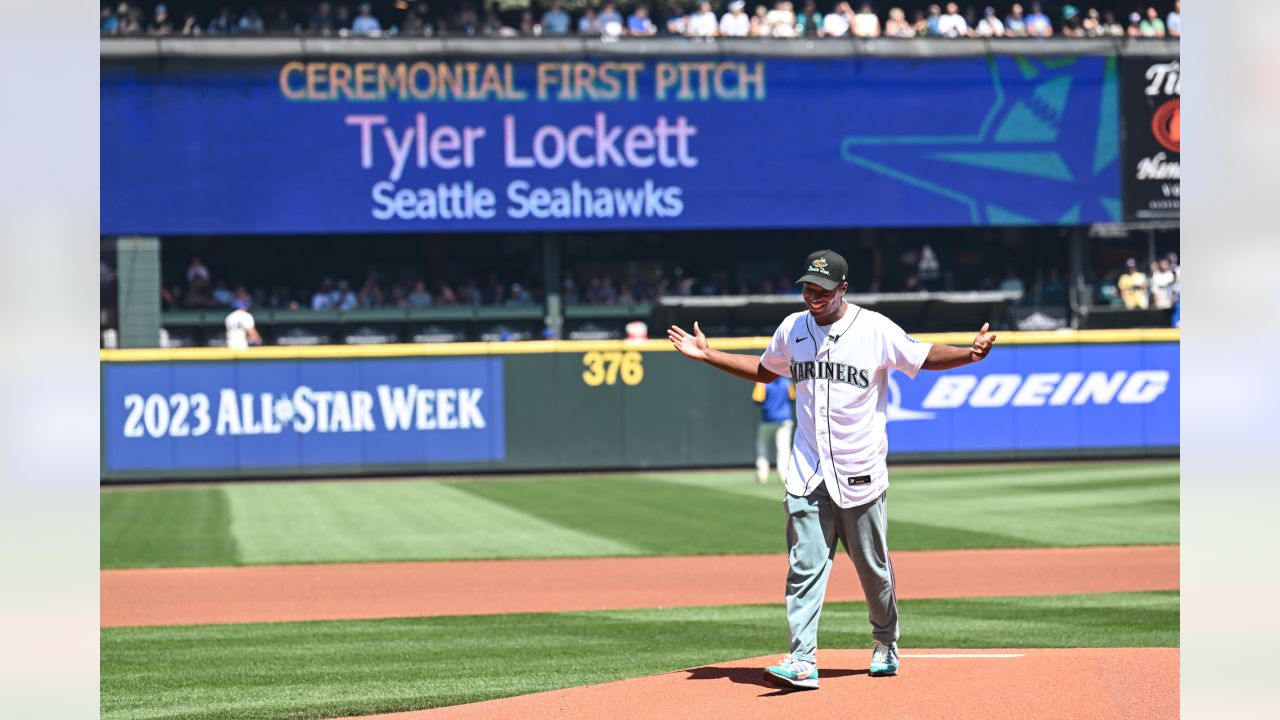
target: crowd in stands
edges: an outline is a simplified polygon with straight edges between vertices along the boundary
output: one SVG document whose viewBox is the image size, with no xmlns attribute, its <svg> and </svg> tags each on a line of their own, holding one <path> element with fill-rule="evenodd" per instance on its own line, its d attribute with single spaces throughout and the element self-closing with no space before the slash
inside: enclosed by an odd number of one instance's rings
<svg viewBox="0 0 1280 720">
<path fill-rule="evenodd" d="M 439 13 L 427 2 L 397 2 L 375 12 L 370 2 L 355 4 L 322 0 L 302 11 L 278 4 L 266 5 L 263 14 L 251 6 L 238 13 L 225 6 L 211 18 L 187 11 L 173 13 L 165 2 L 150 7 L 124 2 L 101 7 L 101 32 L 105 35 L 199 36 L 204 35 L 430 36 L 438 35 L 533 36 L 646 36 L 818 38 L 1011 37 L 1180 37 L 1180 1 L 1172 2 L 1166 14 L 1153 5 L 1133 5 L 1129 14 L 1063 4 L 1057 17 L 1048 16 L 1039 2 L 1013 3 L 1004 9 L 950 3 L 929 5 L 908 15 L 900 6 L 880 12 L 872 2 L 774 0 L 770 9 L 761 3 L 749 11 L 744 0 L 689 3 L 673 0 L 654 17 L 646 4 L 622 5 L 606 1 L 570 11 L 557 0 L 516 10 L 494 1 L 491 5 L 465 0 Z"/>
<path fill-rule="evenodd" d="M 1116 275 L 1114 281 L 1102 285 L 1102 300 L 1113 307 L 1123 307 L 1130 310 L 1165 310 L 1173 308 L 1179 299 L 1181 272 L 1177 254 L 1172 252 L 1155 262 L 1151 262 L 1149 267 L 1150 273 L 1146 274 L 1139 268 L 1137 260 L 1133 258 L 1127 260 L 1125 269 Z"/>
<path fill-rule="evenodd" d="M 330 310 L 415 309 L 439 307 L 527 307 L 543 305 L 544 294 L 540 284 L 527 278 L 518 281 L 489 272 L 482 280 L 471 276 L 456 284 L 424 280 L 390 281 L 370 272 L 359 285 L 345 278 L 325 277 L 310 285 L 278 284 L 267 288 L 215 278 L 199 257 L 192 259 L 183 278 L 168 279 L 162 291 L 163 310 L 217 310 L 233 308 L 239 301 L 254 309 L 297 310 Z M 757 274 L 750 276 L 738 272 L 694 273 L 679 269 L 646 273 L 596 270 L 564 273 L 561 298 L 565 305 L 631 305 L 652 303 L 663 297 L 800 294 L 800 288 L 785 274 Z M 986 274 L 958 282 L 955 272 L 941 268 L 928 246 L 903 252 L 898 269 L 882 280 L 879 276 L 862 287 L 851 286 L 851 293 L 907 293 L 977 291 L 1015 291 L 1019 297 L 1015 304 L 1067 305 L 1067 284 L 1058 267 L 1048 266 L 1026 282 L 1011 264 L 1002 275 Z M 1117 285 L 1110 283 L 1112 296 Z"/>
</svg>

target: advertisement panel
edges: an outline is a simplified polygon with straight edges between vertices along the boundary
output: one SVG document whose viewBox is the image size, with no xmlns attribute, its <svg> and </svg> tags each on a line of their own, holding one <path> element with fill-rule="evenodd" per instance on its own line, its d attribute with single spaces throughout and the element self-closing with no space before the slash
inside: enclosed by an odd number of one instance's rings
<svg viewBox="0 0 1280 720">
<path fill-rule="evenodd" d="M 1179 446 L 1179 345 L 1175 343 L 1124 343 L 1002 347 L 981 363 L 939 373 L 922 372 L 914 381 L 896 372 L 892 377 L 887 414 L 891 455 L 910 453 L 978 453 L 1069 450 L 1088 451 L 1111 448 L 1154 448 Z"/>
<path fill-rule="evenodd" d="M 192 234 L 522 231 L 883 226 L 1067 225 L 1120 220 L 1119 97 L 1115 57 L 1043 57 L 767 59 L 726 56 L 712 60 L 683 58 L 519 60 L 443 59 L 301 59 L 235 64 L 170 59 L 158 64 L 105 62 L 101 70 L 101 230 L 103 234 Z"/>
<path fill-rule="evenodd" d="M 108 363 L 103 370 L 104 469 L 109 472 L 164 471 L 223 471 L 230 473 L 258 468 L 304 470 L 321 467 L 431 466 L 439 463 L 504 460 L 506 454 L 503 359 L 437 359 L 411 358 L 378 360 Z"/>
<path fill-rule="evenodd" d="M 1124 176 L 1126 219 L 1134 221 L 1169 219 L 1178 219 L 1180 212 L 1180 62 L 1178 58 L 1157 59 L 1138 57 L 1126 57 L 1123 62 L 1123 81 L 1125 128 L 1125 163 Z"/>
</svg>

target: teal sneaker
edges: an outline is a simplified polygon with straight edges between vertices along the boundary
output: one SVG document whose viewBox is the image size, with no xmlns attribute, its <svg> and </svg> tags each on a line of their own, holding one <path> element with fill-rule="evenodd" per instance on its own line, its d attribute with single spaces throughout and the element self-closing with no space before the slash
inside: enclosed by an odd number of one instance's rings
<svg viewBox="0 0 1280 720">
<path fill-rule="evenodd" d="M 778 665 L 768 667 L 764 672 L 765 680 L 775 685 L 786 688 L 805 689 L 818 689 L 819 676 L 816 664 L 810 662 L 793 659 L 789 654 L 782 658 Z"/>
<path fill-rule="evenodd" d="M 899 663 L 898 649 L 896 643 L 887 645 L 875 640 L 869 670 L 869 674 L 876 677 L 885 676 L 893 676 L 897 674 Z"/>
</svg>

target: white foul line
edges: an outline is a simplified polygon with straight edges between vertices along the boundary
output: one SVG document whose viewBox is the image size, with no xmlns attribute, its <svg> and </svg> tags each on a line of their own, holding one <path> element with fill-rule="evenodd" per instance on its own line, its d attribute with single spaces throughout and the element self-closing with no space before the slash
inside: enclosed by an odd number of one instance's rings
<svg viewBox="0 0 1280 720">
<path fill-rule="evenodd" d="M 994 659 L 1003 659 L 1023 657 L 1023 654 L 976 654 L 901 654 L 900 657 L 905 658 L 931 658 L 954 659 L 963 658 Z"/>
</svg>

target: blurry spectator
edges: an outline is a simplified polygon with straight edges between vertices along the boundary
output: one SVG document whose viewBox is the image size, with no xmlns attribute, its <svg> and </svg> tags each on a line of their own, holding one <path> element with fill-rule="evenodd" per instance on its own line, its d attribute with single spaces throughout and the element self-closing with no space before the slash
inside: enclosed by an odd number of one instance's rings
<svg viewBox="0 0 1280 720">
<path fill-rule="evenodd" d="M 547 12 L 542 15 L 542 25 L 544 33 L 551 36 L 560 36 L 569 34 L 570 18 L 569 14 L 562 9 L 558 1 L 553 0 Z"/>
<path fill-rule="evenodd" d="M 579 304 L 581 300 L 578 289 L 571 276 L 566 274 L 562 283 L 562 296 L 563 302 L 567 305 L 575 305 Z"/>
<path fill-rule="evenodd" d="M 1159 14 L 1155 7 L 1147 7 L 1146 16 L 1139 25 L 1140 34 L 1144 37 L 1153 37 L 1160 38 L 1166 36 L 1166 28 L 1164 23 L 1160 18 Z"/>
<path fill-rule="evenodd" d="M 507 27 L 503 25 L 498 9 L 498 4 L 495 2 L 490 4 L 486 12 L 480 31 L 483 34 L 489 36 L 510 36 L 515 34 L 515 30 Z"/>
<path fill-rule="evenodd" d="M 1169 309 L 1173 307 L 1174 301 L 1173 287 L 1175 282 L 1175 275 L 1171 268 L 1171 261 L 1167 258 L 1163 258 L 1157 263 L 1151 263 L 1151 276 L 1150 280 L 1151 304 L 1156 309 Z"/>
<path fill-rule="evenodd" d="M 417 2 L 412 8 L 407 11 L 400 28 L 400 33 L 405 36 L 415 37 L 432 36 L 435 32 L 435 27 L 430 18 L 429 4 L 425 2 Z"/>
<path fill-rule="evenodd" d="M 1008 266 L 1004 278 L 996 288 L 1002 291 L 1009 291 L 1016 292 L 1025 296 L 1025 285 L 1012 266 Z M 1021 303 L 1021 299 L 1017 302 Z"/>
<path fill-rule="evenodd" d="M 482 25 L 478 17 L 475 6 L 469 2 L 464 2 L 457 14 L 451 28 L 460 34 L 467 35 L 475 35 L 483 31 Z"/>
<path fill-rule="evenodd" d="M 239 32 L 243 34 L 262 34 L 265 29 L 263 20 L 255 8 L 250 7 L 240 19 L 238 24 Z"/>
<path fill-rule="evenodd" d="M 156 5 L 152 19 L 148 24 L 146 30 L 147 34 L 157 36 L 166 36 L 174 33 L 174 27 L 171 18 L 169 17 L 167 5 L 162 3 Z"/>
<path fill-rule="evenodd" d="M 1130 13 L 1127 26 L 1125 32 L 1128 37 L 1141 37 L 1142 34 L 1141 29 L 1142 15 L 1137 11 Z"/>
<path fill-rule="evenodd" d="M 210 23 L 207 29 L 209 35 L 222 35 L 234 33 L 238 28 L 229 8 L 225 5 L 220 8 L 219 13 Z M 327 3 L 322 3 L 323 7 Z"/>
<path fill-rule="evenodd" d="M 1102 27 L 1102 35 L 1112 37 L 1123 37 L 1125 33 L 1124 27 L 1116 18 L 1114 14 L 1111 10 L 1106 10 L 1103 16 Z"/>
<path fill-rule="evenodd" d="M 350 7 L 344 3 L 338 5 L 335 14 L 334 20 L 337 34 L 345 37 L 351 27 L 352 21 Z"/>
<path fill-rule="evenodd" d="M 280 35 L 296 34 L 299 28 L 290 17 L 287 9 L 281 7 L 277 11 L 267 28 L 270 33 Z"/>
<path fill-rule="evenodd" d="M 884 34 L 886 37 L 907 38 L 915 36 L 915 30 L 907 21 L 903 10 L 898 7 L 894 7 L 889 10 L 888 17 L 884 29 Z"/>
<path fill-rule="evenodd" d="M 218 307 L 218 303 L 216 303 L 210 293 L 210 286 L 208 280 L 198 276 L 195 280 L 190 283 L 186 296 L 186 305 L 191 308 L 214 308 Z"/>
<path fill-rule="evenodd" d="M 1136 259 L 1130 258 L 1127 262 L 1127 271 L 1118 278 L 1117 285 L 1124 307 L 1131 310 L 1135 309 L 1148 310 L 1147 278 L 1137 267 Z"/>
<path fill-rule="evenodd" d="M 942 36 L 950 38 L 964 37 L 972 34 L 968 24 L 964 17 L 959 14 L 959 10 L 957 4 L 953 2 L 946 5 L 946 12 L 939 20 L 939 31 Z"/>
<path fill-rule="evenodd" d="M 715 37 L 718 33 L 718 22 L 710 2 L 701 2 L 697 10 L 689 17 L 689 35 L 693 37 L 706 38 Z"/>
<path fill-rule="evenodd" d="M 1067 305 L 1068 295 L 1067 287 L 1056 266 L 1050 266 L 1047 272 L 1047 276 L 1042 287 L 1041 302 L 1046 305 Z"/>
<path fill-rule="evenodd" d="M 363 309 L 375 309 L 381 307 L 384 301 L 384 294 L 374 277 L 370 276 L 366 280 L 359 293 L 358 298 L 359 306 Z"/>
<path fill-rule="evenodd" d="M 208 269 L 199 257 L 193 257 L 190 262 L 186 274 L 188 284 L 193 284 L 198 280 L 203 280 L 207 285 L 211 280 L 211 275 Z"/>
<path fill-rule="evenodd" d="M 788 0 L 777 0 L 773 8 L 766 17 L 770 27 L 770 33 L 772 37 L 796 37 L 796 27 L 797 23 L 793 4 Z"/>
<path fill-rule="evenodd" d="M 119 33 L 120 22 L 120 18 L 108 4 L 101 7 L 100 24 L 100 33 L 106 35 L 112 35 Z M 122 3 L 121 7 L 127 9 L 127 5 Z"/>
<path fill-rule="evenodd" d="M 372 14 L 371 5 L 367 1 L 358 5 L 358 13 L 352 22 L 351 27 L 351 31 L 356 34 L 374 36 L 381 35 L 382 29 L 379 20 Z"/>
<path fill-rule="evenodd" d="M 881 26 L 879 18 L 873 11 L 870 4 L 864 2 L 855 16 L 853 24 L 853 33 L 856 37 L 869 38 L 879 37 L 881 34 Z"/>
<path fill-rule="evenodd" d="M 199 24 L 199 20 L 195 14 L 188 12 L 185 17 L 181 30 L 181 35 L 190 37 L 203 35 L 203 31 Z"/>
<path fill-rule="evenodd" d="M 623 18 L 612 2 L 608 2 L 603 5 L 601 12 L 597 15 L 600 28 L 602 34 L 616 36 L 620 35 L 623 25 Z"/>
<path fill-rule="evenodd" d="M 912 26 L 916 37 L 927 37 L 930 33 L 930 26 L 929 21 L 924 12 L 920 10 L 916 10 L 913 15 Z"/>
<path fill-rule="evenodd" d="M 641 5 L 636 7 L 627 20 L 627 33 L 632 36 L 645 37 L 653 36 L 657 34 L 657 29 L 649 16 L 649 11 L 647 6 Z"/>
<path fill-rule="evenodd" d="M 1166 21 L 1166 27 L 1168 36 L 1173 37 L 1180 37 L 1181 33 L 1180 8 L 1180 0 L 1176 0 L 1173 4 L 1173 9 L 1168 15 Z"/>
<path fill-rule="evenodd" d="M 458 304 L 458 299 L 454 291 L 451 286 L 445 284 L 439 286 L 437 296 L 437 304 L 444 306 L 453 306 Z"/>
<path fill-rule="evenodd" d="M 823 15 L 818 11 L 814 0 L 806 0 L 804 4 L 802 12 L 797 15 L 797 35 L 807 37 L 815 37 L 821 35 L 823 20 Z"/>
<path fill-rule="evenodd" d="M 584 14 L 579 20 L 577 27 L 578 33 L 582 35 L 598 35 L 602 33 L 602 29 L 596 13 L 593 8 L 587 8 Z"/>
<path fill-rule="evenodd" d="M 325 36 L 329 36 L 335 34 L 339 28 L 330 3 L 331 2 L 323 1 L 318 4 L 315 11 L 311 16 L 308 25 L 308 33 Z"/>
<path fill-rule="evenodd" d="M 1086 14 L 1082 21 L 1081 26 L 1084 37 L 1100 37 L 1104 36 L 1105 32 L 1099 13 L 1096 9 L 1091 8 Z"/>
<path fill-rule="evenodd" d="M 320 286 L 312 296 L 311 307 L 314 310 L 319 311 L 332 309 L 334 303 L 332 282 L 329 278 L 325 278 Z"/>
<path fill-rule="evenodd" d="M 1025 37 L 1028 33 L 1026 19 L 1024 15 L 1022 6 L 1018 3 L 1014 3 L 1011 7 L 1010 12 L 1004 20 L 1005 32 L 1007 36 L 1016 37 Z"/>
<path fill-rule="evenodd" d="M 421 280 L 417 280 L 407 298 L 408 307 L 418 309 L 428 307 L 433 304 L 433 298 L 430 292 L 427 290 L 425 282 Z"/>
<path fill-rule="evenodd" d="M 927 29 L 927 35 L 931 37 L 942 37 L 941 21 L 942 17 L 942 11 L 940 6 L 936 4 L 931 4 L 928 8 L 928 14 L 926 19 Z"/>
<path fill-rule="evenodd" d="M 751 37 L 766 37 L 770 36 L 770 28 L 768 18 L 768 9 L 763 5 L 757 5 L 751 19 Z"/>
<path fill-rule="evenodd" d="M 347 280 L 343 279 L 338 282 L 337 288 L 333 295 L 332 299 L 334 308 L 344 312 L 356 309 L 359 305 L 359 301 L 357 295 L 351 288 Z"/>
<path fill-rule="evenodd" d="M 1026 28 L 1028 36 L 1045 38 L 1050 37 L 1054 34 L 1054 30 L 1051 21 L 1046 14 L 1043 13 L 1039 1 L 1032 4 L 1032 13 L 1026 17 Z"/>
<path fill-rule="evenodd" d="M 230 307 L 235 299 L 234 293 L 228 288 L 225 282 L 220 280 L 216 285 L 212 293 L 212 298 L 219 306 Z"/>
<path fill-rule="evenodd" d="M 823 17 L 823 36 L 836 38 L 848 35 L 852 26 L 853 16 L 849 3 L 841 1 L 835 6 L 833 11 Z"/>
<path fill-rule="evenodd" d="M 390 308 L 401 309 L 407 308 L 408 304 L 404 286 L 399 283 L 395 283 L 391 287 L 385 306 Z"/>
<path fill-rule="evenodd" d="M 1005 33 L 1004 25 L 997 16 L 994 8 L 988 5 L 984 10 L 984 15 L 979 21 L 977 25 L 977 35 L 983 37 L 1002 37 Z"/>
<path fill-rule="evenodd" d="M 520 282 L 515 282 L 511 284 L 510 294 L 506 304 L 511 306 L 526 307 L 533 304 L 533 296 Z"/>
<path fill-rule="evenodd" d="M 742 0 L 733 0 L 729 5 L 729 11 L 721 17 L 719 25 L 719 32 L 721 36 L 730 37 L 749 37 L 751 33 L 751 22 L 744 10 L 746 3 Z"/>
<path fill-rule="evenodd" d="M 459 306 L 477 306 L 481 304 L 481 299 L 479 291 L 474 280 L 469 277 L 466 282 L 462 283 L 457 289 L 456 294 L 456 301 Z"/>
<path fill-rule="evenodd" d="M 531 9 L 524 9 L 521 13 L 518 29 L 519 34 L 526 36 L 532 36 L 541 35 L 542 29 L 541 25 L 536 22 L 533 13 Z"/>
<path fill-rule="evenodd" d="M 1062 11 L 1062 35 L 1066 37 L 1082 37 L 1085 35 L 1078 10 L 1074 5 L 1068 4 L 1063 6 Z"/>
<path fill-rule="evenodd" d="M 683 36 L 688 34 L 689 17 L 682 3 L 676 2 L 671 5 L 667 19 L 666 25 L 667 33 L 674 36 Z"/>
<path fill-rule="evenodd" d="M 125 14 L 120 16 L 120 21 L 119 34 L 129 36 L 142 34 L 145 29 L 145 19 L 143 11 L 140 7 L 136 7 L 130 6 Z"/>
</svg>

